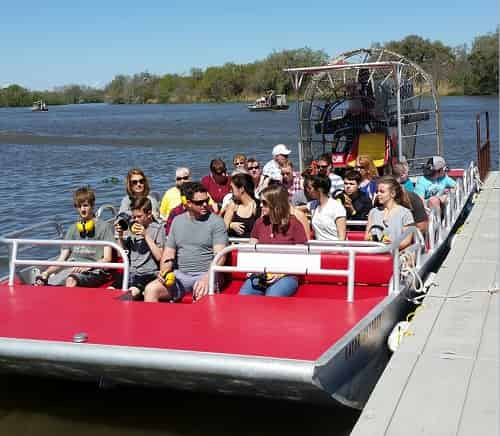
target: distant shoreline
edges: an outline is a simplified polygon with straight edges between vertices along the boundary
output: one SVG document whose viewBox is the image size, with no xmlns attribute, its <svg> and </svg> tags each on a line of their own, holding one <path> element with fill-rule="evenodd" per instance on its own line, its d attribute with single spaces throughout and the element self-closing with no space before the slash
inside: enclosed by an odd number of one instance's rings
<svg viewBox="0 0 500 436">
<path fill-rule="evenodd" d="M 0 144 L 5 145 L 125 145 L 168 145 L 175 141 L 174 137 L 165 138 L 143 137 L 126 138 L 110 137 L 68 136 L 46 135 L 18 134 L 8 133 L 0 133 Z"/>
<path fill-rule="evenodd" d="M 182 144 L 186 138 L 182 136 L 154 137 L 128 137 L 84 136 L 48 135 L 19 134 L 6 132 L 4 133 L 0 132 L 0 145 L 88 145 L 111 146 L 165 146 L 169 145 Z M 197 138 L 190 141 L 202 146 L 211 144 L 210 140 L 206 138 Z"/>
</svg>

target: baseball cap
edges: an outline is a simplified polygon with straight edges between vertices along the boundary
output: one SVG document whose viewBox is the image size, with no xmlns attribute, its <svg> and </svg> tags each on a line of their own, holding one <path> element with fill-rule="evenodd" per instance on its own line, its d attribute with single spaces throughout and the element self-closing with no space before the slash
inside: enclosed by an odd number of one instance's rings
<svg viewBox="0 0 500 436">
<path fill-rule="evenodd" d="M 291 150 L 287 148 L 287 146 L 283 144 L 279 144 L 273 147 L 272 154 L 273 156 L 282 155 L 287 155 L 291 153 Z"/>
<path fill-rule="evenodd" d="M 437 171 L 447 166 L 446 162 L 444 158 L 440 156 L 432 156 L 434 157 L 430 158 L 427 164 L 430 170 L 435 171 Z"/>
</svg>

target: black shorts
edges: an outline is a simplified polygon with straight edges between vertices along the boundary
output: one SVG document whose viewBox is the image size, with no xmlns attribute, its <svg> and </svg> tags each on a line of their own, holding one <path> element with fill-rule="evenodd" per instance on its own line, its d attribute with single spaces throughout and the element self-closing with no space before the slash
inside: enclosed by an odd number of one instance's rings
<svg viewBox="0 0 500 436">
<path fill-rule="evenodd" d="M 141 292 L 145 289 L 146 285 L 151 282 L 157 278 L 157 273 L 155 272 L 153 273 L 131 275 L 129 284 L 129 288 L 134 287 L 138 288 Z"/>
<path fill-rule="evenodd" d="M 91 269 L 91 270 L 78 273 L 73 272 L 67 276 L 75 279 L 78 287 L 88 287 L 92 288 L 101 286 L 111 279 L 111 276 L 108 272 L 101 269 Z"/>
</svg>

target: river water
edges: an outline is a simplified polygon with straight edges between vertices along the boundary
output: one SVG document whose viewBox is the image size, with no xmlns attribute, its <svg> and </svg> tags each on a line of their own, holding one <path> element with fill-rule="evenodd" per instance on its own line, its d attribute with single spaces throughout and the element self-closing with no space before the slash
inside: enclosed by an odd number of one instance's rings
<svg viewBox="0 0 500 436">
<path fill-rule="evenodd" d="M 222 157 L 231 168 L 232 154 L 238 151 L 265 161 L 271 158 L 271 148 L 278 143 L 287 143 L 293 150 L 292 158 L 297 159 L 297 116 L 294 105 L 288 112 L 250 113 L 243 104 L 151 105 L 110 106 L 101 104 L 53 107 L 46 113 L 33 113 L 27 108 L 0 108 L 0 235 L 48 219 L 56 214 L 64 219 L 74 219 L 71 194 L 77 187 L 89 184 L 96 190 L 97 204 L 109 203 L 117 205 L 124 194 L 124 176 L 131 167 L 141 167 L 150 178 L 153 190 L 162 193 L 173 184 L 176 166 L 192 167 L 195 179 L 207 174 L 209 161 L 215 157 Z M 356 412 L 339 408 L 327 409 L 304 405 L 173 392 L 123 388 L 103 390 L 91 385 L 26 377 L 1 377 L 4 387 L 0 399 L 0 433 L 31 435 L 66 434 L 122 435 L 269 434 L 347 435 L 358 416 Z M 493 166 L 498 169 L 498 99 L 493 97 L 449 97 L 441 99 L 445 156 L 451 167 L 465 166 L 475 155 L 475 113 L 490 111 Z M 0 257 L 0 272 L 5 272 L 6 260 Z"/>
</svg>

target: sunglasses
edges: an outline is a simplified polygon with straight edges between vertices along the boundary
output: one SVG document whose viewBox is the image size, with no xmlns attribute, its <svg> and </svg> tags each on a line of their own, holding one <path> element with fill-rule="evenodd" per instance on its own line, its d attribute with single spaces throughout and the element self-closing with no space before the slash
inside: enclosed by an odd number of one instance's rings
<svg viewBox="0 0 500 436">
<path fill-rule="evenodd" d="M 189 180 L 190 176 L 178 176 L 180 177 L 176 177 L 176 181 L 185 180 Z"/>
<path fill-rule="evenodd" d="M 218 170 L 214 170 L 214 174 L 218 175 L 222 175 L 226 174 L 227 170 L 224 168 L 225 169 Z"/>
<path fill-rule="evenodd" d="M 139 179 L 131 180 L 131 184 L 134 185 L 143 184 L 145 183 L 145 179 L 141 178 L 143 179 Z"/>
<path fill-rule="evenodd" d="M 324 169 L 326 169 L 330 166 L 328 165 L 318 165 L 319 168 Z"/>
<path fill-rule="evenodd" d="M 257 170 L 261 167 L 258 165 L 256 166 L 249 166 L 248 168 L 249 172 L 251 170 Z"/>
<path fill-rule="evenodd" d="M 237 161 L 239 162 L 234 162 L 233 165 L 237 166 L 241 166 L 245 165 L 245 162 L 241 161 Z"/>
<path fill-rule="evenodd" d="M 201 206 L 209 203 L 209 199 L 207 198 L 208 199 L 196 200 L 190 200 L 190 202 L 198 206 Z"/>
<path fill-rule="evenodd" d="M 265 207 L 269 207 L 269 203 L 265 200 L 261 200 L 261 206 Z"/>
</svg>

